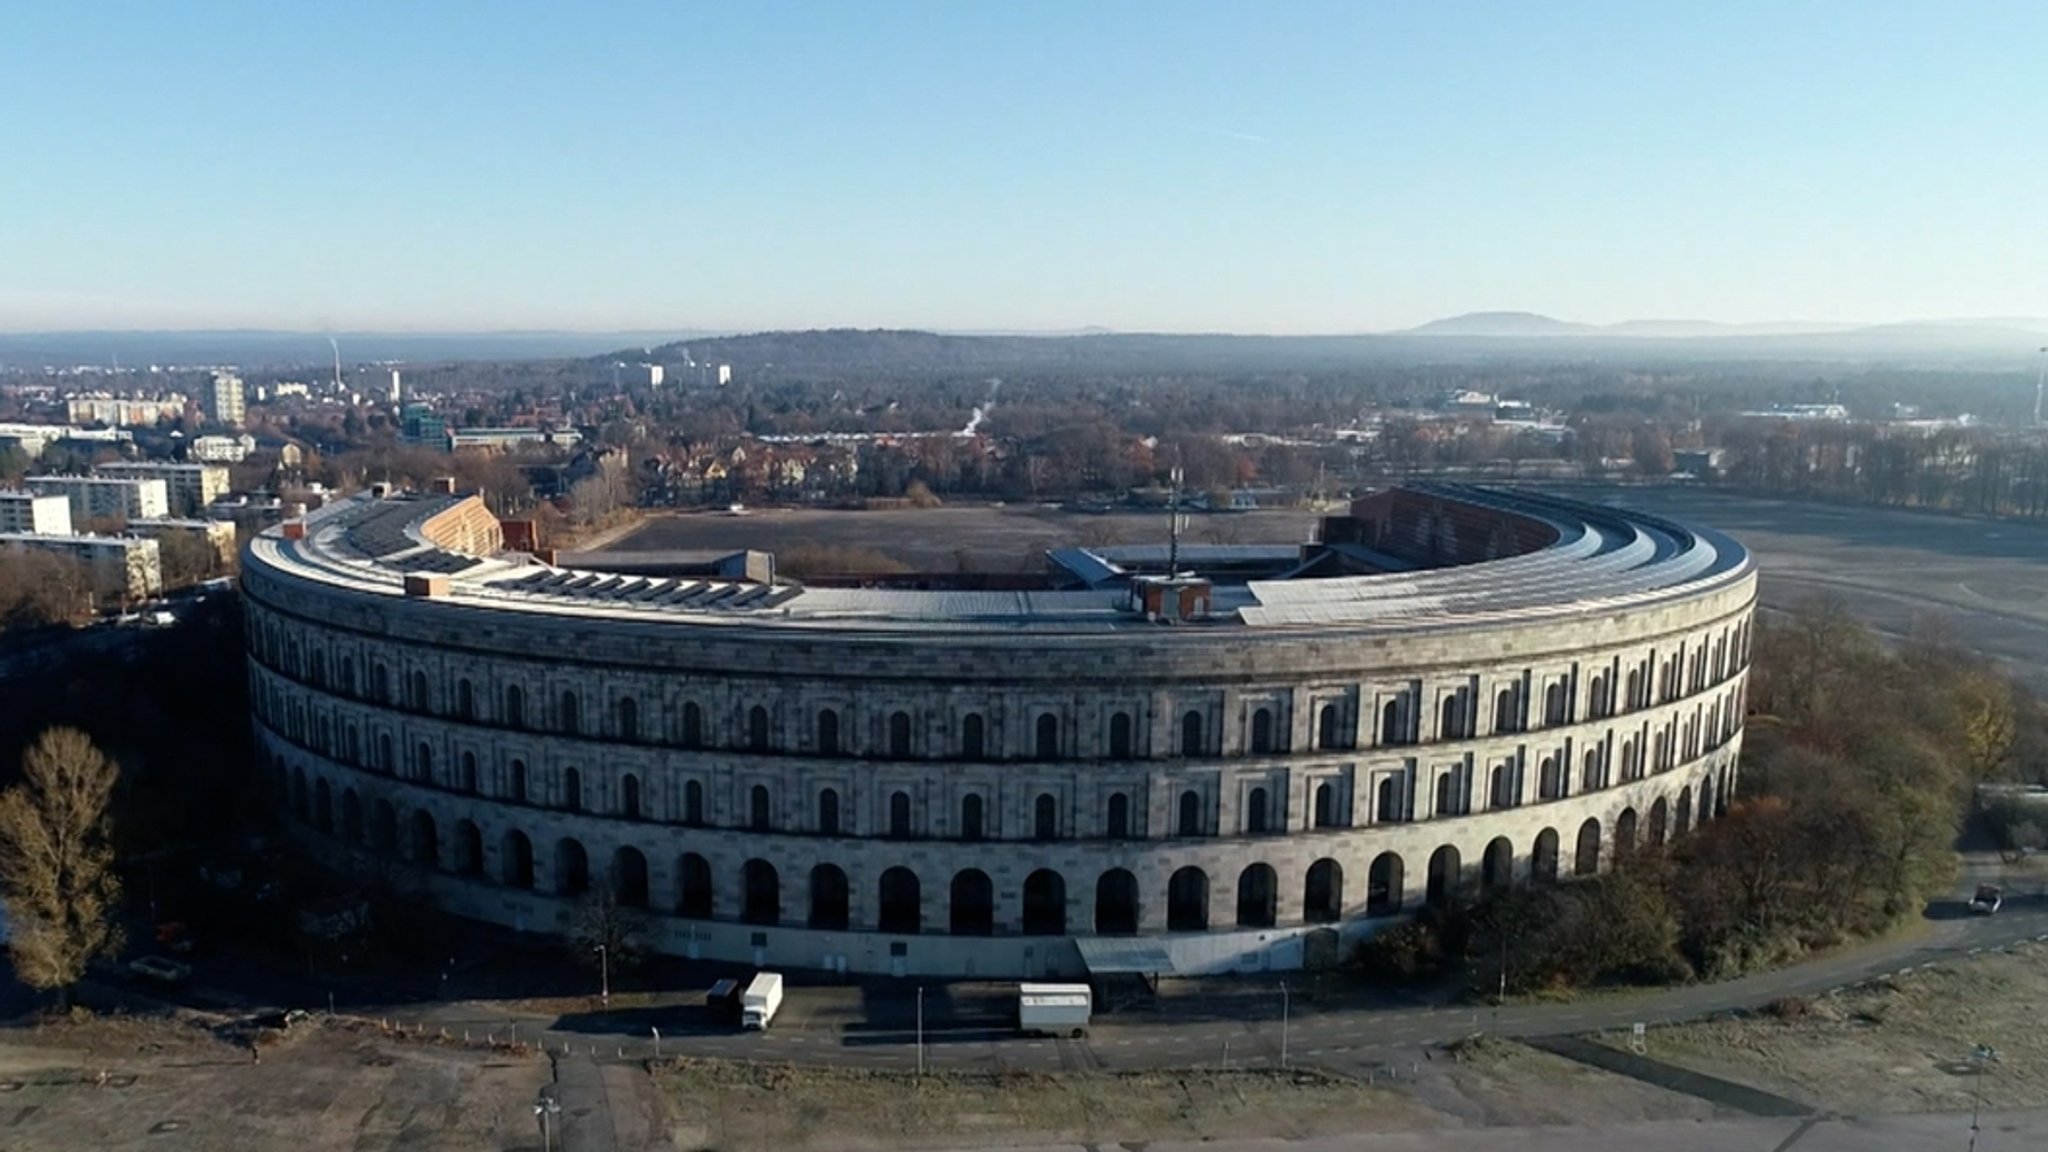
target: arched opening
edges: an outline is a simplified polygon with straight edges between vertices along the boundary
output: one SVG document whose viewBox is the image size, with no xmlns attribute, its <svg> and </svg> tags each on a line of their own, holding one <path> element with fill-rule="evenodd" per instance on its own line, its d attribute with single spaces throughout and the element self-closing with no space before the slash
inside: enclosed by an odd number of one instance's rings
<svg viewBox="0 0 2048 1152">
<path fill-rule="evenodd" d="M 979 713 L 969 713 L 962 719 L 961 754 L 964 760 L 982 760 L 986 754 L 985 720 Z"/>
<path fill-rule="evenodd" d="M 640 739 L 638 703 L 635 698 L 628 696 L 619 699 L 616 708 L 616 721 L 619 739 L 630 742 L 636 742 Z"/>
<path fill-rule="evenodd" d="M 749 710 L 748 717 L 747 737 L 748 749 L 757 752 L 767 751 L 769 747 L 770 732 L 769 715 L 765 706 L 755 705 Z"/>
<path fill-rule="evenodd" d="M 1253 713 L 1251 727 L 1251 751 L 1255 754 L 1271 754 L 1275 749 L 1273 716 L 1269 709 L 1261 707 Z"/>
<path fill-rule="evenodd" d="M 568 812 L 580 812 L 584 805 L 581 773 L 574 767 L 564 770 L 562 781 L 562 805 Z"/>
<path fill-rule="evenodd" d="M 589 873 L 587 853 L 581 843 L 573 838 L 565 837 L 557 842 L 555 860 L 555 886 L 557 894 L 565 896 L 578 896 L 589 890 Z"/>
<path fill-rule="evenodd" d="M 879 912 L 879 931 L 892 934 L 915 934 L 921 930 L 921 886 L 916 874 L 907 868 L 898 866 L 885 870 L 881 875 L 878 888 Z"/>
<path fill-rule="evenodd" d="M 1653 804 L 1650 811 L 1648 823 L 1648 842 L 1651 847 L 1658 847 L 1664 845 L 1668 837 L 1668 828 L 1669 812 L 1666 800 L 1660 796 Z"/>
<path fill-rule="evenodd" d="M 1177 834 L 1181 836 L 1196 836 L 1201 834 L 1201 806 L 1199 794 L 1191 789 L 1183 792 L 1179 797 L 1178 808 Z"/>
<path fill-rule="evenodd" d="M 629 773 L 621 777 L 621 814 L 624 818 L 636 820 L 642 818 L 642 804 L 640 783 L 637 776 Z"/>
<path fill-rule="evenodd" d="M 1057 835 L 1057 801 L 1051 793 L 1041 793 L 1034 802 L 1033 834 L 1035 839 L 1042 841 L 1053 840 Z"/>
<path fill-rule="evenodd" d="M 1437 776 L 1435 788 L 1435 806 L 1434 810 L 1437 815 L 1457 815 L 1464 813 L 1464 796 L 1460 778 L 1463 774 L 1459 768 L 1444 771 Z"/>
<path fill-rule="evenodd" d="M 1581 792 L 1595 791 L 1602 787 L 1601 757 L 1598 748 L 1587 749 L 1583 759 Z"/>
<path fill-rule="evenodd" d="M 1126 839 L 1131 835 L 1130 804 L 1129 798 L 1125 793 L 1115 792 L 1108 799 L 1105 827 L 1106 835 L 1113 839 Z"/>
<path fill-rule="evenodd" d="M 429 700 L 428 689 L 428 678 L 424 672 L 416 669 L 410 674 L 410 698 L 407 702 L 409 707 L 415 710 L 423 711 L 427 709 Z"/>
<path fill-rule="evenodd" d="M 704 744 L 703 722 L 703 714 L 701 706 L 693 701 L 687 701 L 682 706 L 680 741 L 685 749 L 700 749 Z"/>
<path fill-rule="evenodd" d="M 1049 869 L 1039 869 L 1026 877 L 1023 892 L 1023 931 L 1025 935 L 1064 935 L 1066 931 L 1066 896 L 1064 880 L 1061 874 Z"/>
<path fill-rule="evenodd" d="M 1199 710 L 1190 710 L 1183 714 L 1181 726 L 1181 755 L 1185 757 L 1198 757 L 1204 753 L 1204 716 Z"/>
<path fill-rule="evenodd" d="M 701 826 L 705 821 L 704 787 L 700 781 L 692 779 L 686 782 L 684 792 L 684 823 L 690 826 Z"/>
<path fill-rule="evenodd" d="M 1445 740 L 1461 738 L 1465 735 L 1465 722 L 1462 696 L 1457 693 L 1444 697 L 1440 707 L 1440 717 L 1438 738 Z"/>
<path fill-rule="evenodd" d="M 361 844 L 364 834 L 361 801 L 353 789 L 344 790 L 342 798 L 342 827 L 344 840 L 351 844 Z"/>
<path fill-rule="evenodd" d="M 529 802 L 529 777 L 527 767 L 522 760 L 515 759 L 509 763 L 509 778 L 508 787 L 509 797 L 513 802 L 523 804 Z"/>
<path fill-rule="evenodd" d="M 1252 788 L 1248 796 L 1245 825 L 1247 833 L 1255 835 L 1267 833 L 1270 829 L 1269 797 L 1267 789 L 1261 786 Z"/>
<path fill-rule="evenodd" d="M 476 757 L 473 752 L 465 751 L 461 756 L 457 786 L 463 793 L 474 795 L 478 789 L 478 773 Z"/>
<path fill-rule="evenodd" d="M 749 859 L 743 866 L 743 906 L 741 918 L 744 923 L 760 925 L 772 925 L 780 922 L 780 903 L 779 874 L 773 865 L 761 859 Z"/>
<path fill-rule="evenodd" d="M 1254 863 L 1241 871 L 1237 886 L 1237 923 L 1239 927 L 1254 928 L 1272 927 L 1276 924 L 1277 901 L 1277 878 L 1273 868 L 1263 863 Z"/>
<path fill-rule="evenodd" d="M 1714 777 L 1710 774 L 1702 778 L 1699 793 L 1699 800 L 1696 815 L 1698 823 L 1705 824 L 1715 815 L 1714 800 Z"/>
<path fill-rule="evenodd" d="M 505 834 L 501 850 L 501 858 L 504 881 L 507 886 L 523 890 L 532 890 L 535 886 L 534 854 L 530 840 L 524 833 L 515 830 Z"/>
<path fill-rule="evenodd" d="M 300 823 L 309 823 L 311 819 L 311 809 L 305 773 L 303 767 L 294 767 L 291 774 L 290 795 L 290 804 L 294 816 Z"/>
<path fill-rule="evenodd" d="M 1676 836 L 1682 837 L 1690 831 L 1693 812 L 1693 798 L 1692 789 L 1688 784 L 1681 792 L 1676 807 L 1674 832 Z"/>
<path fill-rule="evenodd" d="M 1095 932 L 1099 935 L 1132 935 L 1137 932 L 1139 923 L 1138 886 L 1135 875 L 1128 870 L 1117 868 L 1105 872 L 1099 877 L 1096 891 Z"/>
<path fill-rule="evenodd" d="M 1575 851 L 1574 874 L 1578 876 L 1592 876 L 1598 872 L 1600 865 L 1601 839 L 1601 828 L 1598 819 L 1589 818 L 1582 825 L 1578 833 Z"/>
<path fill-rule="evenodd" d="M 1450 845 L 1442 845 L 1429 858 L 1426 891 L 1426 900 L 1430 906 L 1442 909 L 1450 907 L 1458 894 L 1462 878 L 1462 865 L 1461 856 L 1457 849 Z"/>
<path fill-rule="evenodd" d="M 985 802 L 979 793 L 969 793 L 961 798 L 960 835 L 963 840 L 981 840 L 985 835 Z"/>
<path fill-rule="evenodd" d="M 617 903 L 626 907 L 645 909 L 649 904 L 649 871 L 645 856 L 636 847 L 622 846 L 615 851 L 612 867 L 612 886 Z"/>
<path fill-rule="evenodd" d="M 1559 877 L 1560 837 L 1554 829 L 1546 828 L 1537 835 L 1532 853 L 1531 864 L 1532 880 L 1542 883 L 1554 883 Z"/>
<path fill-rule="evenodd" d="M 483 847 L 480 830 L 474 822 L 466 819 L 458 821 L 455 830 L 454 858 L 456 871 L 463 876 L 480 876 L 484 869 Z"/>
<path fill-rule="evenodd" d="M 1514 806 L 1515 783 L 1513 765 L 1505 762 L 1494 766 L 1490 773 L 1489 788 L 1489 807 L 1496 809 Z"/>
<path fill-rule="evenodd" d="M 1493 731 L 1501 733 L 1511 733 L 1520 730 L 1519 692 L 1512 688 L 1507 688 L 1497 692 Z"/>
<path fill-rule="evenodd" d="M 677 875 L 677 913 L 682 917 L 696 919 L 709 919 L 713 916 L 714 896 L 712 873 L 708 860 L 698 853 L 683 853 L 679 859 Z"/>
<path fill-rule="evenodd" d="M 324 779 L 317 779 L 314 792 L 313 822 L 318 831 L 324 834 L 332 835 L 334 831 L 333 803 L 330 784 Z"/>
<path fill-rule="evenodd" d="M 820 834 L 828 836 L 840 835 L 840 796 L 835 788 L 825 788 L 818 794 L 817 829 Z"/>
<path fill-rule="evenodd" d="M 1317 746 L 1321 749 L 1338 749 L 1344 747 L 1341 730 L 1341 716 L 1336 704 L 1324 704 L 1318 712 L 1318 721 Z"/>
<path fill-rule="evenodd" d="M 1198 867 L 1188 866 L 1178 870 L 1170 877 L 1168 895 L 1168 930 L 1173 931 L 1204 931 L 1208 925 L 1208 884 L 1206 873 Z"/>
<path fill-rule="evenodd" d="M 825 709 L 817 713 L 815 734 L 817 750 L 820 755 L 827 756 L 838 755 L 840 742 L 840 725 L 837 710 Z"/>
<path fill-rule="evenodd" d="M 1334 785 L 1324 780 L 1316 785 L 1313 795 L 1313 821 L 1316 828 L 1333 828 L 1339 826 Z"/>
<path fill-rule="evenodd" d="M 1109 730 L 1109 755 L 1113 758 L 1124 759 L 1133 755 L 1132 718 L 1128 713 L 1119 711 L 1111 716 Z"/>
<path fill-rule="evenodd" d="M 565 734 L 575 735 L 580 732 L 580 701 L 574 690 L 566 690 L 561 694 L 559 713 L 560 728 Z"/>
<path fill-rule="evenodd" d="M 753 831 L 767 831 L 771 829 L 772 821 L 771 803 L 769 790 L 765 785 L 757 784 L 750 787 L 749 798 L 749 824 Z"/>
<path fill-rule="evenodd" d="M 1544 722 L 1547 727 L 1558 726 L 1568 723 L 1569 717 L 1567 692 L 1563 682 L 1557 681 L 1550 684 L 1545 688 Z"/>
<path fill-rule="evenodd" d="M 1403 816 L 1398 778 L 1391 775 L 1381 777 L 1376 790 L 1375 821 L 1379 823 L 1389 823 L 1400 822 Z"/>
<path fill-rule="evenodd" d="M 1044 713 L 1037 718 L 1035 729 L 1035 758 L 1042 760 L 1050 760 L 1057 759 L 1059 755 L 1059 723 L 1057 717 L 1050 713 Z"/>
<path fill-rule="evenodd" d="M 1539 798 L 1546 801 L 1560 799 L 1562 795 L 1562 774 L 1557 756 L 1544 756 L 1540 762 L 1539 771 Z"/>
<path fill-rule="evenodd" d="M 1482 857 L 1482 886 L 1488 890 L 1495 890 L 1511 886 L 1513 879 L 1513 850 L 1511 841 L 1505 837 L 1496 837 L 1487 844 Z"/>
<path fill-rule="evenodd" d="M 828 863 L 822 863 L 813 867 L 810 874 L 810 905 L 807 923 L 811 929 L 845 931 L 850 925 L 850 885 L 846 873 L 838 866 Z"/>
<path fill-rule="evenodd" d="M 994 925 L 994 898 L 992 881 L 986 873 L 978 869 L 969 868 L 956 873 L 951 882 L 949 905 L 949 930 L 952 935 L 987 936 L 992 934 Z"/>
<path fill-rule="evenodd" d="M 912 815 L 911 800 L 907 792 L 897 791 L 891 794 L 889 801 L 888 836 L 898 839 L 908 839 L 912 834 Z"/>
<path fill-rule="evenodd" d="M 1335 859 L 1324 858 L 1316 861 L 1309 867 L 1305 878 L 1303 912 L 1304 920 L 1309 923 L 1333 923 L 1342 919 L 1342 867 Z"/>
<path fill-rule="evenodd" d="M 1381 712 L 1380 742 L 1384 745 L 1398 745 L 1404 743 L 1405 732 L 1402 722 L 1402 711 L 1400 701 L 1396 699 L 1387 701 Z"/>
<path fill-rule="evenodd" d="M 891 714 L 888 723 L 888 747 L 890 756 L 900 758 L 911 756 L 911 718 L 906 712 L 898 711 Z"/>
<path fill-rule="evenodd" d="M 1638 815 L 1633 807 L 1627 807 L 1617 818 L 1615 830 L 1615 851 L 1617 858 L 1627 855 L 1637 847 Z"/>
<path fill-rule="evenodd" d="M 434 758 L 431 746 L 427 741 L 420 741 L 415 747 L 414 768 L 415 777 L 422 780 L 431 780 L 432 776 Z"/>
<path fill-rule="evenodd" d="M 424 867 L 438 868 L 440 863 L 438 831 L 433 816 L 425 809 L 416 809 L 411 820 L 411 841 L 409 853 L 413 862 Z"/>
</svg>

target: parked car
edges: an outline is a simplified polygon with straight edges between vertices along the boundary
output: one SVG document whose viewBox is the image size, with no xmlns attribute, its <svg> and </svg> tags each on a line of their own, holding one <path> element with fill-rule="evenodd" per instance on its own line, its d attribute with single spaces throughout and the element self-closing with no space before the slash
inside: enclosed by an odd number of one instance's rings
<svg viewBox="0 0 2048 1152">
<path fill-rule="evenodd" d="M 192 970 L 189 965 L 158 956 L 143 956 L 132 960 L 128 966 L 130 973 L 148 981 L 170 985 L 182 984 L 189 979 Z"/>
<path fill-rule="evenodd" d="M 1974 897 L 1969 903 L 1970 911 L 1977 914 L 1988 915 L 1996 913 L 2002 905 L 2002 891 L 1997 885 L 1979 885 Z"/>
</svg>

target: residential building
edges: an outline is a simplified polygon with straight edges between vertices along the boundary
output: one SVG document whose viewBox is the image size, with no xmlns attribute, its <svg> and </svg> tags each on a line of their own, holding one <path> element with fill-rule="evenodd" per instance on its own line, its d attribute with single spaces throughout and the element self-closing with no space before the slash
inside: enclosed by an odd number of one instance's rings
<svg viewBox="0 0 2048 1152">
<path fill-rule="evenodd" d="M 46 535 L 26 533 L 0 533 L 0 550 L 12 549 L 44 553 L 82 562 L 88 572 L 93 592 L 98 596 L 133 600 L 154 597 L 162 592 L 160 549 L 157 540 L 123 536 L 71 535 Z"/>
<path fill-rule="evenodd" d="M 61 495 L 69 499 L 74 523 L 107 518 L 138 519 L 167 517 L 170 513 L 167 482 L 160 477 L 84 476 L 31 476 L 24 483 L 30 492 L 45 495 Z"/>
<path fill-rule="evenodd" d="M 230 470 L 222 464 L 201 462 L 142 461 L 110 463 L 98 466 L 95 471 L 100 476 L 124 479 L 161 480 L 166 486 L 169 507 L 164 512 L 138 514 L 142 516 L 192 516 L 201 513 L 206 506 L 231 492 Z M 202 437 L 201 440 L 225 440 L 227 437 Z"/>
<path fill-rule="evenodd" d="M 239 463 L 255 452 L 258 443 L 253 436 L 245 433 L 237 436 L 211 435 L 197 437 L 188 444 L 186 455 L 190 460 L 212 464 L 226 464 Z"/>
<path fill-rule="evenodd" d="M 244 385 L 240 377 L 230 372 L 215 372 L 202 393 L 202 408 L 207 421 L 213 424 L 239 428 L 243 425 L 246 413 Z"/>
<path fill-rule="evenodd" d="M 18 448 L 32 460 L 40 457 L 47 448 L 55 444 L 71 444 L 81 446 L 103 445 L 116 447 L 133 442 L 132 433 L 119 429 L 88 430 L 70 425 L 19 423 L 0 423 L 0 448 Z"/>
<path fill-rule="evenodd" d="M 24 491 L 0 491 L 0 533 L 25 533 L 59 535 L 70 535 L 74 532 L 69 499 L 62 495 L 41 495 Z"/>
<path fill-rule="evenodd" d="M 66 399 L 67 419 L 80 425 L 94 423 L 115 426 L 153 426 L 164 420 L 176 420 L 183 417 L 188 400 L 182 395 L 142 398 L 95 393 L 70 396 Z"/>
<path fill-rule="evenodd" d="M 530 427 L 500 427 L 494 428 L 448 429 L 447 441 L 450 451 L 468 448 L 503 450 L 531 446 L 554 447 L 573 447 L 581 442 L 581 434 L 572 428 L 549 429 Z"/>
<path fill-rule="evenodd" d="M 237 531 L 234 522 L 220 520 L 185 518 L 131 520 L 127 527 L 131 534 L 160 541 L 175 537 L 189 537 L 201 540 L 211 549 L 213 561 L 218 568 L 226 568 L 232 565 L 237 547 Z"/>
</svg>

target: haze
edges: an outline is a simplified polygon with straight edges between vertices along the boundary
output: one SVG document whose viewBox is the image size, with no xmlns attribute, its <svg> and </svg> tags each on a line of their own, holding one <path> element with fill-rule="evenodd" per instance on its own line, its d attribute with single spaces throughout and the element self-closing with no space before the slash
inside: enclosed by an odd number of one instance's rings
<svg viewBox="0 0 2048 1152">
<path fill-rule="evenodd" d="M 0 330 L 120 327 L 754 329 L 843 325 L 955 329 L 1348 332 L 1393 329 L 1476 309 L 1523 309 L 1599 324 L 1639 317 L 1866 322 L 2048 314 L 2048 235 L 2037 208 L 2048 165 L 2025 131 L 2043 102 L 2048 10 L 2032 4 L 1729 4 L 1684 14 L 1649 5 L 891 5 L 455 4 L 218 5 L 13 6 L 0 78 Z"/>
</svg>

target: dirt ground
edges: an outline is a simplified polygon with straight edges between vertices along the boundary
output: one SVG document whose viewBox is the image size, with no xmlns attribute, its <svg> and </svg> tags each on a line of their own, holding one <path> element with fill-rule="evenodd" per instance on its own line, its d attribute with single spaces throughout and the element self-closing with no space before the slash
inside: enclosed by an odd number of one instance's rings
<svg viewBox="0 0 2048 1152">
<path fill-rule="evenodd" d="M 548 1062 L 537 1056 L 467 1051 L 306 1025 L 261 1047 L 262 1061 L 253 1060 L 248 1043 L 219 1034 L 215 1019 L 114 1017 L 0 1031 L 0 1147 L 13 1152 L 146 1149 L 159 1152 L 289 1149 L 295 1152 L 414 1150 L 425 1152 L 521 1147 L 536 1143 L 532 1104 L 537 1088 L 549 1080 Z"/>
<path fill-rule="evenodd" d="M 959 571 L 963 555 L 973 570 L 988 572 L 1042 571 L 1044 549 L 1071 545 L 1164 543 L 1170 529 L 1164 513 L 1085 514 L 1037 504 L 951 505 L 938 508 L 861 511 L 805 509 L 760 509 L 738 517 L 713 512 L 654 515 L 626 536 L 603 544 L 606 549 L 621 551 L 685 550 L 723 548 L 785 551 L 802 546 L 858 547 L 878 551 L 923 572 Z M 1286 510 L 1191 516 L 1184 538 L 1193 543 L 1296 543 L 1306 540 L 1316 517 L 1305 511 Z"/>
<path fill-rule="evenodd" d="M 1650 1057 L 1799 1099 L 1831 1110 L 1861 1113 L 1969 1110 L 1974 1091 L 1980 1089 L 1984 1108 L 2037 1107 L 2048 1103 L 2048 997 L 2048 947 L 2028 945 L 1926 967 L 1835 996 L 1788 1003 L 1779 1016 L 1771 1013 L 1655 1028 L 1646 1037 Z M 1977 1045 L 1990 1045 L 1998 1054 L 1978 1078 L 1970 1055 Z"/>
</svg>

